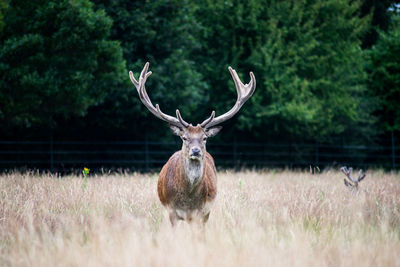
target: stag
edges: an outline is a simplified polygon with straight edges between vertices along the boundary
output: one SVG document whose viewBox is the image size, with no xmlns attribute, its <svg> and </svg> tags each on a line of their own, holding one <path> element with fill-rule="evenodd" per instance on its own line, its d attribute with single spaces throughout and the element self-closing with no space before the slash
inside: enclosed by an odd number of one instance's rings
<svg viewBox="0 0 400 267">
<path fill-rule="evenodd" d="M 361 169 L 359 170 L 357 178 L 352 177 L 352 173 L 353 169 L 351 168 L 352 167 L 348 168 L 345 166 L 344 165 L 341 169 L 341 170 L 346 176 L 348 180 L 344 179 L 344 182 L 345 186 L 346 186 L 352 190 L 358 190 L 358 183 L 364 179 L 366 175 Z"/>
<path fill-rule="evenodd" d="M 207 138 L 215 136 L 221 130 L 222 126 L 217 126 L 235 115 L 246 101 L 251 97 L 255 90 L 256 82 L 254 75 L 250 72 L 251 79 L 249 83 L 244 85 L 240 80 L 235 70 L 230 67 L 228 68 L 235 84 L 237 93 L 237 99 L 235 104 L 229 111 L 222 115 L 215 117 L 215 111 L 212 111 L 211 116 L 201 123 L 194 126 L 183 119 L 178 109 L 176 111 L 176 117 L 168 115 L 162 112 L 158 104 L 153 105 L 146 91 L 145 86 L 146 81 L 152 72 L 148 71 L 149 64 L 147 61 L 137 81 L 130 70 L 130 78 L 137 90 L 141 101 L 148 110 L 158 118 L 168 123 L 173 133 L 182 139 L 182 146 L 181 150 L 174 153 L 163 167 L 159 176 L 157 189 L 159 198 L 168 211 L 170 221 L 173 226 L 179 220 L 185 220 L 189 222 L 198 217 L 205 224 L 209 217 L 211 207 L 217 194 L 217 177 L 216 169 L 213 158 L 206 150 L 206 144 Z"/>
</svg>

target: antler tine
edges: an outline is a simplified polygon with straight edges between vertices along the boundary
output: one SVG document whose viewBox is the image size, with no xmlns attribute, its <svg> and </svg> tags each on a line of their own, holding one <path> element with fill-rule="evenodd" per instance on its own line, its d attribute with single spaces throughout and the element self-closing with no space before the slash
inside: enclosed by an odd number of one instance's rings
<svg viewBox="0 0 400 267">
<path fill-rule="evenodd" d="M 356 183 L 357 183 L 357 180 L 352 177 L 352 170 L 354 169 L 350 168 L 352 167 L 348 168 L 345 166 L 344 165 L 341 169 L 342 171 L 347 177 L 351 182 Z"/>
<path fill-rule="evenodd" d="M 353 178 L 352 175 L 353 169 L 351 166 L 349 169 L 349 179 L 354 182 L 357 182 L 357 179 Z"/>
<path fill-rule="evenodd" d="M 211 116 L 200 124 L 202 126 L 200 127 L 205 127 L 208 123 L 214 119 L 215 115 L 215 111 L 212 111 Z"/>
<path fill-rule="evenodd" d="M 348 171 L 346 166 L 343 166 L 341 169 L 342 172 L 347 175 L 347 173 Z"/>
<path fill-rule="evenodd" d="M 346 186 L 351 188 L 355 186 L 349 182 L 345 179 L 344 180 L 345 187 Z"/>
<path fill-rule="evenodd" d="M 229 66 L 228 69 L 230 72 L 234 82 L 237 93 L 237 99 L 240 100 L 242 94 L 241 87 L 240 87 L 242 83 L 241 82 L 239 77 L 238 76 L 237 72 Z"/>
<path fill-rule="evenodd" d="M 362 169 L 360 169 L 358 173 L 358 179 L 357 177 L 358 182 L 362 181 L 365 177 L 366 176 L 365 172 L 364 174 Z"/>
<path fill-rule="evenodd" d="M 349 169 L 349 179 L 354 182 L 355 181 L 356 181 L 352 176 L 353 168 L 351 167 L 349 167 L 348 171 Z"/>
<path fill-rule="evenodd" d="M 207 119 L 201 123 L 201 126 L 207 128 L 217 125 L 229 119 L 235 115 L 239 111 L 242 106 L 253 94 L 255 90 L 256 86 L 256 82 L 254 74 L 250 71 L 250 81 L 248 84 L 244 85 L 241 81 L 236 71 L 229 66 L 229 70 L 234 81 L 237 93 L 237 99 L 235 105 L 227 112 L 215 118 L 214 118 L 213 114 Z"/>
<path fill-rule="evenodd" d="M 147 61 L 139 77 L 138 82 L 135 78 L 131 70 L 129 74 L 131 81 L 135 86 L 138 92 L 141 101 L 151 113 L 160 119 L 161 119 L 173 125 L 179 126 L 180 127 L 188 127 L 188 124 L 184 121 L 171 116 L 166 114 L 161 111 L 158 104 L 157 103 L 155 108 L 149 97 L 145 88 L 145 83 L 147 79 L 152 73 L 150 70 L 148 73 L 149 63 Z"/>
<path fill-rule="evenodd" d="M 347 179 L 345 177 L 344 182 L 345 186 L 346 186 L 353 190 L 354 189 L 358 187 L 358 185 L 357 181 L 354 181 L 351 176 L 352 168 L 349 168 L 349 169 L 345 166 L 344 165 L 341 169 L 342 172 L 346 175 Z"/>
<path fill-rule="evenodd" d="M 183 119 L 180 113 L 179 109 L 176 110 L 176 115 L 178 119 L 183 126 L 187 128 L 187 126 L 188 128 L 190 124 L 183 120 Z"/>
</svg>

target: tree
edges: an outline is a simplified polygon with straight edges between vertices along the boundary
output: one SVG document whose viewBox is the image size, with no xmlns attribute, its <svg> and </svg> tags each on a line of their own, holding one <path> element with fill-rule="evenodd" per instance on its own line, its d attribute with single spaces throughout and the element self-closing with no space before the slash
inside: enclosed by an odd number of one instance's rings
<svg viewBox="0 0 400 267">
<path fill-rule="evenodd" d="M 111 37 L 120 41 L 123 48 L 123 54 L 129 69 L 138 77 L 146 61 L 150 61 L 150 69 L 153 73 L 146 83 L 150 97 L 154 104 L 158 103 L 164 112 L 170 114 L 175 114 L 175 109 L 179 108 L 186 120 L 197 123 L 200 118 L 197 109 L 200 104 L 206 102 L 205 93 L 207 85 L 198 66 L 190 57 L 195 48 L 199 46 L 196 36 L 199 26 L 194 18 L 192 6 L 189 1 L 165 0 L 147 1 L 111 0 L 94 0 L 96 8 L 105 9 L 108 15 L 114 20 Z M 148 112 L 139 99 L 135 88 L 129 81 L 123 94 L 109 98 L 103 105 L 94 108 L 89 111 L 89 120 L 98 125 L 106 125 L 110 129 L 118 129 L 120 133 L 129 132 L 131 138 L 144 138 L 144 132 L 136 129 L 141 129 L 159 137 L 167 131 L 160 131 L 160 123 Z M 123 78 L 129 80 L 127 71 Z M 96 121 L 96 118 L 102 118 L 102 121 Z"/>
<path fill-rule="evenodd" d="M 104 10 L 94 11 L 91 2 L 87 0 L 75 0 L 47 1 L 43 0 L 25 1 L 14 0 L 10 1 L 4 17 L 5 26 L 0 35 L 0 120 L 11 125 L 28 126 L 42 124 L 53 127 L 58 118 L 66 118 L 73 115 L 82 116 L 86 114 L 88 108 L 102 103 L 105 97 L 118 88 L 121 81 L 121 76 L 125 71 L 125 63 L 122 56 L 122 51 L 118 42 L 109 40 L 112 20 L 106 16 Z"/>
<path fill-rule="evenodd" d="M 391 22 L 391 16 L 389 11 L 388 13 L 388 9 L 394 6 L 399 1 L 395 0 L 362 0 L 361 10 L 360 16 L 372 16 L 367 30 L 362 38 L 362 44 L 363 48 L 369 48 L 376 43 L 378 39 L 378 31 L 386 31 L 389 29 Z"/>
<path fill-rule="evenodd" d="M 217 113 L 224 112 L 234 100 L 234 90 L 226 70 L 228 63 L 244 75 L 246 83 L 249 78 L 247 72 L 253 70 L 257 80 L 257 88 L 255 94 L 239 114 L 237 127 L 242 131 L 250 131 L 259 138 L 266 139 L 269 135 L 306 140 L 325 140 L 338 135 L 369 136 L 372 120 L 370 116 L 369 101 L 365 96 L 366 90 L 366 74 L 363 68 L 364 57 L 360 39 L 366 28 L 369 19 L 357 16 L 361 2 L 345 0 L 261 1 L 241 1 L 237 0 L 225 1 L 208 1 L 198 7 L 198 15 L 204 28 L 203 46 L 208 48 L 197 53 L 199 58 L 207 58 L 202 65 L 208 82 L 213 90 L 212 104 L 217 107 Z"/>
<path fill-rule="evenodd" d="M 371 92 L 377 99 L 379 106 L 377 111 L 377 115 L 379 118 L 379 127 L 385 132 L 400 131 L 400 112 L 399 108 L 400 98 L 400 17 L 395 14 L 393 19 L 394 23 L 390 30 L 386 33 L 382 31 L 379 32 L 379 39 L 376 45 L 371 50 L 369 54 L 371 62 L 368 67 L 369 73 L 369 84 Z"/>
</svg>

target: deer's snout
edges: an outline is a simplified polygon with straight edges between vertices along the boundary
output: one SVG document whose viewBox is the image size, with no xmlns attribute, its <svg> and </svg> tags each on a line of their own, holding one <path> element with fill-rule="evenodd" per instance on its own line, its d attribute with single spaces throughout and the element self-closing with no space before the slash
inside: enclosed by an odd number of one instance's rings
<svg viewBox="0 0 400 267">
<path fill-rule="evenodd" d="M 193 157 L 201 157 L 201 151 L 199 147 L 193 147 L 191 150 L 190 156 Z"/>
<path fill-rule="evenodd" d="M 200 155 L 201 150 L 197 147 L 193 147 L 195 148 L 192 148 L 192 154 L 196 156 Z"/>
</svg>

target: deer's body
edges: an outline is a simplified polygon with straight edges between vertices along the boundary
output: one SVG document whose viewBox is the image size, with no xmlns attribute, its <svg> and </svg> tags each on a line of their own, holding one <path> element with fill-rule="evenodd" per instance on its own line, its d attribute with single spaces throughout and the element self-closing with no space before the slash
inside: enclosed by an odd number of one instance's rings
<svg viewBox="0 0 400 267">
<path fill-rule="evenodd" d="M 173 224 L 176 219 L 182 219 L 190 221 L 197 215 L 205 222 L 207 221 L 212 204 L 216 196 L 217 190 L 217 179 L 216 170 L 212 156 L 207 151 L 202 162 L 195 160 L 185 159 L 184 154 L 181 150 L 173 154 L 173 155 L 163 167 L 160 173 L 158 183 L 158 195 L 161 202 L 169 211 L 171 223 Z"/>
<path fill-rule="evenodd" d="M 152 114 L 164 121 L 168 122 L 173 133 L 181 138 L 183 143 L 181 150 L 172 155 L 161 171 L 158 182 L 158 193 L 161 203 L 168 209 L 170 220 L 173 226 L 178 219 L 190 221 L 195 217 L 199 217 L 205 223 L 208 219 L 210 212 L 210 208 L 216 196 L 217 190 L 217 179 L 216 170 L 213 158 L 206 150 L 206 142 L 207 138 L 215 136 L 222 127 L 216 126 L 229 119 L 235 115 L 254 92 L 256 85 L 254 74 L 250 72 L 251 79 L 249 84 L 244 85 L 240 80 L 235 70 L 230 67 L 228 68 L 231 74 L 235 84 L 238 97 L 234 106 L 226 113 L 216 117 L 214 110 L 210 117 L 199 124 L 195 126 L 184 121 L 181 116 L 179 110 L 176 110 L 176 117 L 171 116 L 166 114 L 161 111 L 158 105 L 154 106 L 151 101 L 145 89 L 145 82 L 152 72 L 148 72 L 149 63 L 146 63 L 141 73 L 138 82 L 134 77 L 132 72 L 130 72 L 130 79 L 137 89 L 140 99 Z"/>
</svg>

